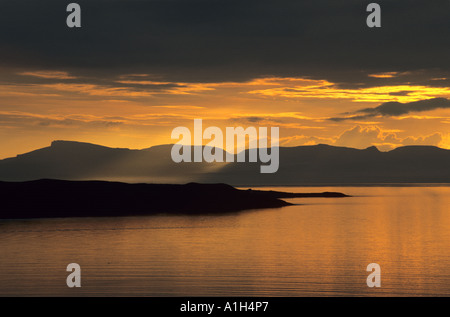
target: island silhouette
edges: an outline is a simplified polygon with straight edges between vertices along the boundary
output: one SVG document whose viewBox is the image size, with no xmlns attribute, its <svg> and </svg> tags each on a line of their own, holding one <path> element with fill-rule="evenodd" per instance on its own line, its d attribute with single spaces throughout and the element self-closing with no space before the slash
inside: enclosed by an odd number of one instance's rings
<svg viewBox="0 0 450 317">
<path fill-rule="evenodd" d="M 72 181 L 44 179 L 35 181 L 19 182 L 0 182 L 0 198 L 1 204 L 0 219 L 71 217 L 107 217 L 148 215 L 164 213 L 175 214 L 213 214 L 246 210 L 250 209 L 273 208 L 293 205 L 280 198 L 311 197 L 349 197 L 345 194 L 332 192 L 316 193 L 291 193 L 276 191 L 268 191 L 247 189 L 241 190 L 225 184 L 201 184 L 197 183 L 179 184 L 131 184 L 118 182 L 96 181 Z"/>
</svg>

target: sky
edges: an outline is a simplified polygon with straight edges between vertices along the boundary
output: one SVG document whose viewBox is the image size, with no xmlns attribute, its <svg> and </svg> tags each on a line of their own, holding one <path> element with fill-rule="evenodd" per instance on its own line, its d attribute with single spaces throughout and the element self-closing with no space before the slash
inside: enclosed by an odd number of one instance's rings
<svg viewBox="0 0 450 317">
<path fill-rule="evenodd" d="M 177 142 L 171 139 L 171 131 L 178 126 L 193 127 L 193 119 L 203 119 L 203 126 L 234 127 L 279 127 L 281 146 L 326 144 L 359 148 L 375 146 L 384 151 L 406 145 L 432 145 L 450 149 L 450 0 L 394 0 L 376 1 L 381 7 L 381 28 L 369 28 L 366 24 L 368 1 L 354 0 L 287 1 L 283 0 L 102 0 L 76 1 L 81 7 L 81 28 L 68 28 L 66 22 L 68 1 L 52 0 L 30 1 L 0 1 L 0 159 L 50 145 L 53 140 L 70 140 L 94 143 L 112 147 L 141 148 Z"/>
</svg>

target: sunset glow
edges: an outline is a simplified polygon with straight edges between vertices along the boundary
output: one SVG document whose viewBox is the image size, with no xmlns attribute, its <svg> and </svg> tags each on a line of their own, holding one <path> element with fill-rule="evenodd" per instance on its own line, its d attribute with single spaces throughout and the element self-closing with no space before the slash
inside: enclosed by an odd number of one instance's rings
<svg viewBox="0 0 450 317">
<path fill-rule="evenodd" d="M 243 82 L 193 83 L 152 80 L 149 74 L 122 75 L 96 84 L 96 79 L 82 78 L 63 71 L 25 71 L 16 73 L 16 81 L 3 80 L 0 88 L 2 136 L 1 157 L 8 157 L 39 147 L 47 146 L 54 139 L 70 139 L 117 147 L 145 148 L 153 145 L 171 143 L 170 132 L 174 127 L 181 125 L 189 126 L 193 119 L 201 117 L 206 122 L 222 127 L 238 124 L 242 126 L 279 126 L 283 146 L 308 145 L 322 143 L 355 147 L 375 145 L 383 151 L 407 144 L 427 144 L 450 148 L 448 140 L 450 115 L 450 110 L 443 109 L 392 117 L 381 116 L 337 123 L 327 119 L 392 101 L 406 103 L 438 97 L 450 98 L 450 88 L 419 85 L 382 85 L 377 87 L 343 88 L 329 81 L 303 78 L 265 77 Z M 342 135 L 355 134 L 343 142 Z"/>
</svg>

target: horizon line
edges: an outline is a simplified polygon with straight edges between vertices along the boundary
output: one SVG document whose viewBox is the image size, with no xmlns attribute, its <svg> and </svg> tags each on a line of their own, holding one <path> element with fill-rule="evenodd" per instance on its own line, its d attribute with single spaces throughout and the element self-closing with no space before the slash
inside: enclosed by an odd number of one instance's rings
<svg viewBox="0 0 450 317">
<path fill-rule="evenodd" d="M 70 140 L 62 140 L 60 139 L 51 141 L 50 145 L 46 147 L 37 148 L 23 153 L 19 153 L 14 156 L 5 157 L 0 159 L 0 161 L 6 159 L 18 157 L 36 151 L 47 148 L 51 148 L 55 143 L 75 143 L 89 145 L 106 148 L 113 149 L 125 150 L 136 151 L 148 150 L 156 147 L 165 146 L 172 146 L 177 143 L 170 143 L 153 145 L 149 147 L 141 148 L 134 148 L 118 147 L 108 146 L 90 142 Z M 396 150 L 400 148 L 415 147 L 430 147 L 439 149 L 444 150 L 450 150 L 434 145 L 405 145 L 399 146 L 389 150 L 385 151 L 380 150 L 376 145 L 372 145 L 365 148 L 359 148 L 344 146 L 334 145 L 323 143 L 317 143 L 319 144 L 314 144 L 291 146 L 274 146 L 272 147 L 285 148 L 314 147 L 317 146 L 326 146 L 336 148 L 343 148 L 357 150 L 362 151 L 374 148 L 378 151 L 384 153 L 388 153 L 392 151 Z M 248 148 L 246 147 L 243 151 L 247 151 L 251 149 L 255 149 L 259 150 L 261 147 L 253 148 Z M 226 153 L 228 152 L 224 149 L 220 148 L 216 147 Z M 197 147 L 201 145 L 189 145 L 192 147 Z M 204 147 L 203 148 L 209 145 L 205 144 L 200 146 Z M 242 151 L 232 154 L 236 155 L 242 152 Z"/>
</svg>

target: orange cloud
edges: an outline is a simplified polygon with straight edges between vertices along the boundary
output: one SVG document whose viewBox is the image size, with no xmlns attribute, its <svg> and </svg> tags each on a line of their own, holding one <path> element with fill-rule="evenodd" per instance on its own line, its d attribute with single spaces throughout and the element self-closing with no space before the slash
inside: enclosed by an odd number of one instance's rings
<svg viewBox="0 0 450 317">
<path fill-rule="evenodd" d="M 138 91 L 127 88 L 117 87 L 107 87 L 99 85 L 91 84 L 68 84 L 58 83 L 56 84 L 47 84 L 39 85 L 43 88 L 47 89 L 51 89 L 59 91 L 72 92 L 85 94 L 93 96 L 100 96 L 133 97 L 145 97 L 153 95 L 151 92 L 143 91 Z"/>
<path fill-rule="evenodd" d="M 368 126 L 366 127 L 356 126 L 344 131 L 344 132 L 338 136 L 334 144 L 340 146 L 344 146 L 358 148 L 366 148 L 373 145 L 377 146 L 382 150 L 386 150 L 401 146 L 410 145 L 432 145 L 439 146 L 442 140 L 442 134 L 438 132 L 424 136 L 409 136 L 402 138 L 395 133 L 400 131 L 385 130 L 377 126 Z"/>
<path fill-rule="evenodd" d="M 380 150 L 385 151 L 393 149 L 397 147 L 411 145 L 432 145 L 444 148 L 450 148 L 450 134 L 445 135 L 439 132 L 437 132 L 427 135 L 411 136 L 401 137 L 396 133 L 404 131 L 399 130 L 395 130 L 384 129 L 378 126 L 358 126 L 347 129 L 338 135 L 327 137 L 323 137 L 303 135 L 296 135 L 280 138 L 280 145 L 285 146 L 314 145 L 322 143 L 331 145 L 363 149 L 371 146 L 375 146 Z"/>
<path fill-rule="evenodd" d="M 332 100 L 343 99 L 355 102 L 380 102 L 397 101 L 403 103 L 439 97 L 450 97 L 450 87 L 435 87 L 419 85 L 398 85 L 361 88 L 340 88 L 334 83 L 324 80 L 318 80 L 303 78 L 290 78 L 274 77 L 258 78 L 245 82 L 195 83 L 160 81 L 137 77 L 138 73 L 131 78 L 127 77 L 105 84 L 89 83 L 78 84 L 73 83 L 33 84 L 23 88 L 24 90 L 33 86 L 35 90 L 43 89 L 84 94 L 93 96 L 133 98 L 138 97 L 151 97 L 165 94 L 182 96 L 187 95 L 201 95 L 207 92 L 209 96 L 216 94 L 225 93 L 229 95 L 270 97 L 276 99 L 328 99 Z M 74 78 L 65 72 L 25 72 L 20 74 L 43 78 L 63 79 Z M 370 76 L 392 76 L 393 73 L 371 74 Z M 130 86 L 119 86 L 119 84 Z"/>
<path fill-rule="evenodd" d="M 74 79 L 77 77 L 69 75 L 67 72 L 59 71 L 37 71 L 33 72 L 24 72 L 18 73 L 19 75 L 36 77 L 40 78 L 51 79 Z"/>
<path fill-rule="evenodd" d="M 398 72 L 382 72 L 384 73 L 369 74 L 368 77 L 377 78 L 392 78 L 397 76 Z"/>
<path fill-rule="evenodd" d="M 342 99 L 347 99 L 356 102 L 386 102 L 390 101 L 409 102 L 438 97 L 450 97 L 450 88 L 446 87 L 434 87 L 414 85 L 407 85 L 385 86 L 354 89 L 348 89 L 338 88 L 332 83 L 325 81 L 317 81 L 314 85 L 279 87 L 249 91 L 250 94 L 254 94 L 271 97 L 295 98 Z"/>
</svg>

